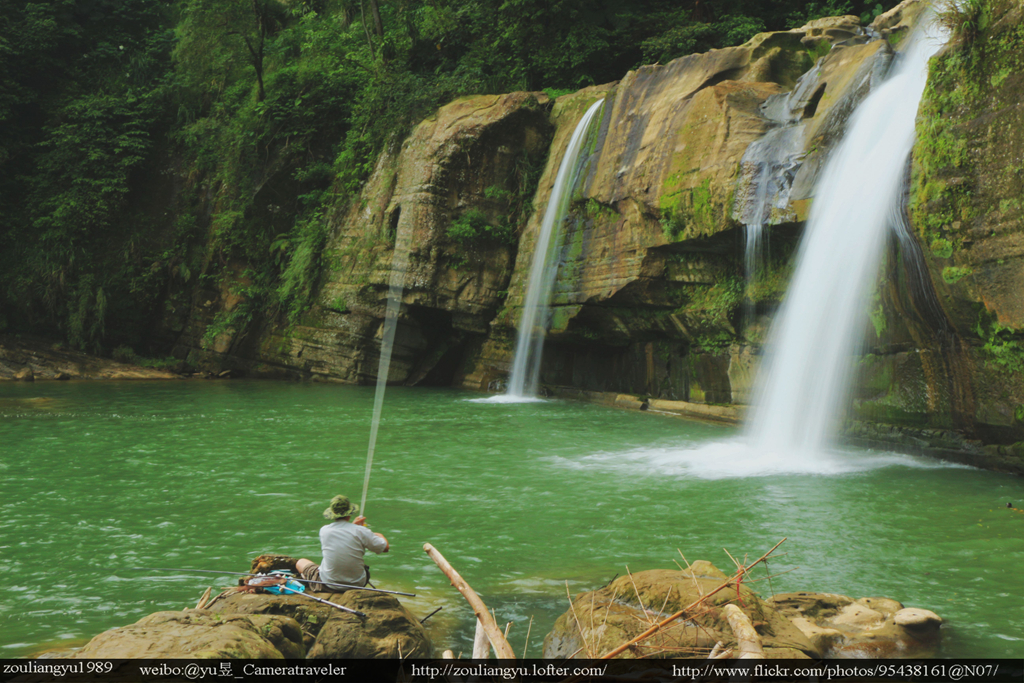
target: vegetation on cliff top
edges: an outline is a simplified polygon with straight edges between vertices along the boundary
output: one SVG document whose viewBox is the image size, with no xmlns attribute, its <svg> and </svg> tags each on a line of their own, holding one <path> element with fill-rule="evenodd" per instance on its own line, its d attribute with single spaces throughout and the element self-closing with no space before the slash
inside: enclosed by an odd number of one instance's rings
<svg viewBox="0 0 1024 683">
<path fill-rule="evenodd" d="M 302 313 L 320 284 L 331 221 L 357 193 L 382 147 L 440 105 L 459 95 L 525 89 L 570 89 L 613 80 L 641 63 L 742 42 L 759 30 L 782 29 L 818 16 L 854 12 L 871 19 L 884 5 L 854 0 L 701 3 L 542 0 L 361 0 L 54 0 L 50 2 L 0 0 L 0 116 L 5 132 L 0 153 L 0 331 L 34 331 L 64 337 L 78 347 L 100 352 L 123 346 L 143 350 L 164 310 L 188 304 L 193 292 L 220 288 L 231 269 L 254 273 L 245 286 L 253 305 L 269 315 Z"/>
<path fill-rule="evenodd" d="M 947 288 L 943 305 L 962 330 L 974 333 L 989 362 L 1016 372 L 1024 367 L 1024 331 L 1000 319 L 998 295 L 986 302 L 967 290 L 972 286 L 976 268 L 986 266 L 971 249 L 974 243 L 992 239 L 1021 216 L 1019 197 L 1023 167 L 1015 150 L 1021 149 L 1021 135 L 1014 110 L 1020 104 L 1024 60 L 1024 27 L 1014 17 L 1020 6 L 1007 0 L 969 0 L 948 4 L 940 17 L 950 31 L 950 46 L 931 61 L 928 84 L 918 118 L 918 141 L 915 148 L 911 211 L 914 225 L 930 248 L 933 269 Z M 986 258 L 1001 267 L 1004 254 L 997 248 Z"/>
</svg>

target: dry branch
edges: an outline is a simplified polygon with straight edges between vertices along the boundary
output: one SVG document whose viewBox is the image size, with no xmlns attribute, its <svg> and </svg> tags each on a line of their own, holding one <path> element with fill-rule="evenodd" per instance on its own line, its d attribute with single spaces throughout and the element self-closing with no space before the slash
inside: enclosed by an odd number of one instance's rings
<svg viewBox="0 0 1024 683">
<path fill-rule="evenodd" d="M 725 649 L 722 642 L 718 640 L 708 656 L 708 659 L 724 659 L 731 656 L 731 649 Z"/>
<path fill-rule="evenodd" d="M 490 642 L 483 625 L 480 620 L 476 620 L 476 624 L 472 655 L 472 659 L 488 659 L 490 655 Z"/>
<path fill-rule="evenodd" d="M 603 655 L 598 659 L 610 659 L 615 657 L 631 647 L 653 635 L 667 625 L 681 617 L 702 603 L 707 599 L 724 589 L 736 584 L 748 570 L 763 561 L 787 539 L 783 538 L 773 547 L 750 565 L 740 570 L 734 575 L 690 605 L 661 621 L 626 643 Z M 737 593 L 739 588 L 737 584 Z"/>
<path fill-rule="evenodd" d="M 498 659 L 515 659 L 514 652 L 503 635 L 481 599 L 469 585 L 448 562 L 430 543 L 423 545 L 424 550 L 450 580 L 452 585 L 463 595 L 472 608 L 479 622 L 485 631 L 494 649 Z"/>
<path fill-rule="evenodd" d="M 766 659 L 765 654 L 763 650 L 761 640 L 748 616 L 736 605 L 728 604 L 723 609 L 723 613 L 737 639 L 738 659 Z"/>
<path fill-rule="evenodd" d="M 210 597 L 212 590 L 212 586 L 207 588 L 196 605 L 195 609 L 197 610 L 204 609 Z"/>
<path fill-rule="evenodd" d="M 569 590 L 568 581 L 565 582 L 567 595 L 572 613 L 583 644 L 583 649 L 587 650 L 588 657 L 592 659 L 594 657 L 594 653 L 590 649 L 588 644 L 578 617 L 575 610 L 571 595 Z"/>
</svg>

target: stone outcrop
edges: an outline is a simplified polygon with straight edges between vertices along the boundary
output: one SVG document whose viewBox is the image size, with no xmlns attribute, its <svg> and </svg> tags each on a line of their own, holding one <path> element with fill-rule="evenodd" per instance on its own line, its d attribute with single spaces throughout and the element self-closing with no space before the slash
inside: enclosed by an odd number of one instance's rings
<svg viewBox="0 0 1024 683">
<path fill-rule="evenodd" d="M 655 623 L 695 602 L 703 595 L 718 587 L 728 578 L 710 563 L 702 561 L 693 564 L 689 571 L 651 570 L 617 578 L 604 588 L 576 596 L 569 611 L 559 617 L 551 633 L 545 638 L 543 656 L 547 658 L 564 658 L 578 652 L 595 657 L 631 640 Z M 808 638 L 770 604 L 762 600 L 742 583 L 738 590 L 731 586 L 710 597 L 690 619 L 678 620 L 653 637 L 624 652 L 621 657 L 667 658 L 678 657 L 705 657 L 718 640 L 728 647 L 737 642 L 721 609 L 728 604 L 737 604 L 751 620 L 768 658 L 809 658 L 818 656 L 817 650 Z"/>
<path fill-rule="evenodd" d="M 307 655 L 309 659 L 358 658 L 428 658 L 432 656 L 432 644 L 424 628 L 414 616 L 392 596 L 358 591 L 351 591 L 331 600 L 366 613 L 368 618 L 364 619 L 335 610 L 324 625 Z"/>
<path fill-rule="evenodd" d="M 238 593 L 213 601 L 207 609 L 154 613 L 129 626 L 109 630 L 95 637 L 72 656 L 76 658 L 153 659 L 326 659 L 429 658 L 433 652 L 433 646 L 423 626 L 394 596 L 363 591 L 349 591 L 341 594 L 327 593 L 310 595 L 365 613 L 363 618 L 301 596 Z"/>
<path fill-rule="evenodd" d="M 823 658 L 929 658 L 934 656 L 940 641 L 942 619 L 932 611 L 922 609 L 904 608 L 902 604 L 892 599 L 874 597 L 855 599 L 835 594 L 801 592 L 775 595 L 767 601 L 789 619 L 815 646 Z"/>
<path fill-rule="evenodd" d="M 855 599 L 835 594 L 802 592 L 782 594 L 763 600 L 742 583 L 738 592 L 732 585 L 707 599 L 691 616 L 678 620 L 622 653 L 621 658 L 705 658 L 717 641 L 732 649 L 738 643 L 723 612 L 726 605 L 737 606 L 750 619 L 764 650 L 765 658 L 933 658 L 939 643 L 942 619 L 930 610 L 906 608 L 894 599 L 875 597 Z M 599 656 L 631 640 L 654 624 L 699 600 L 729 578 L 707 561 L 697 561 L 686 571 L 650 570 L 618 578 L 601 589 L 576 596 L 570 609 L 559 618 L 544 642 L 543 657 Z"/>
<path fill-rule="evenodd" d="M 118 659 L 302 659 L 305 653 L 300 625 L 291 618 L 274 615 L 224 615 L 202 610 L 188 610 L 181 612 L 158 612 L 145 617 L 133 625 L 109 630 L 95 637 L 72 657 L 82 659 L 103 658 Z"/>
<path fill-rule="evenodd" d="M 941 315 L 940 323 L 927 326 L 918 333 L 919 345 L 937 357 L 945 346 L 959 346 L 958 363 L 922 356 L 923 369 L 913 377 L 948 403 L 926 414 L 940 418 L 945 414 L 954 419 L 929 426 L 951 427 L 991 443 L 1007 445 L 1024 440 L 1024 299 L 1019 295 L 1024 285 L 1024 109 L 1024 74 L 1018 56 L 1024 48 L 1024 12 L 1018 3 L 996 0 L 985 4 L 986 18 L 976 36 L 965 29 L 931 62 L 928 86 L 920 110 L 911 182 L 910 215 Z"/>
<path fill-rule="evenodd" d="M 571 215 L 565 225 L 541 380 L 591 391 L 617 391 L 699 403 L 746 403 L 754 376 L 756 349 L 745 342 L 759 339 L 768 319 L 753 322 L 757 330 L 743 329 L 736 318 L 744 289 L 737 275 L 741 258 L 740 222 L 733 211 L 745 186 L 743 158 L 750 145 L 781 125 L 771 114 L 783 99 L 798 128 L 799 150 L 808 150 L 793 180 L 790 207 L 777 212 L 773 222 L 800 221 L 806 214 L 810 189 L 827 152 L 839 138 L 851 111 L 884 72 L 893 52 L 884 40 L 869 41 L 855 18 L 822 21 L 794 31 L 759 35 L 743 46 L 688 57 L 631 72 L 620 82 L 559 98 L 551 114 L 557 130 L 535 205 L 544 207 L 569 135 L 587 106 L 598 97 L 605 97 L 605 112 L 594 137 L 595 155 L 584 164 Z M 505 310 L 494 320 L 492 335 L 463 386 L 486 389 L 507 367 L 540 219 L 538 211 L 523 236 Z M 788 223 L 774 240 L 781 254 L 792 249 L 797 232 Z M 764 294 L 762 307 L 768 313 L 782 292 L 779 287 Z"/>
<path fill-rule="evenodd" d="M 344 593 L 309 593 L 314 596 L 365 613 L 366 619 L 299 596 L 279 596 L 264 594 L 236 594 L 215 602 L 210 609 L 219 615 L 259 615 L 288 617 L 301 627 L 305 657 L 311 659 L 381 658 L 427 658 L 432 656 L 433 646 L 426 631 L 417 618 L 392 595 L 363 591 L 348 591 Z"/>
<path fill-rule="evenodd" d="M 505 225 L 530 202 L 532 167 L 542 165 L 552 130 L 547 117 L 550 101 L 540 92 L 462 98 L 446 106 L 418 126 L 404 142 L 395 142 L 380 158 L 359 199 L 332 217 L 335 235 L 323 256 L 333 265 L 313 308 L 297 322 L 262 318 L 245 327 L 229 328 L 211 338 L 208 331 L 215 318 L 239 304 L 230 297 L 236 282 L 198 298 L 205 301 L 181 333 L 175 353 L 204 366 L 246 368 L 255 374 L 318 378 L 363 383 L 375 377 L 394 244 L 410 244 L 402 310 L 391 369 L 392 382 L 448 384 L 471 347 L 482 342 L 503 300 L 516 254 L 514 235 L 517 225 Z M 449 234 L 453 223 L 478 232 L 460 241 Z M 237 266 L 238 280 L 244 278 L 244 266 Z"/>
</svg>

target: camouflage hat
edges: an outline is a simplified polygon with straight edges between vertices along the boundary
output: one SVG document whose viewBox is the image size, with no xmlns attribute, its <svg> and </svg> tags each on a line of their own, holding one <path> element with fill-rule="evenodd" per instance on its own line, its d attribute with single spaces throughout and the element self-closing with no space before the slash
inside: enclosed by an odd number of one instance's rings
<svg viewBox="0 0 1024 683">
<path fill-rule="evenodd" d="M 343 495 L 337 495 L 332 499 L 328 508 L 324 510 L 323 515 L 326 519 L 337 520 L 349 516 L 358 512 L 359 506 L 351 502 L 347 496 Z"/>
</svg>

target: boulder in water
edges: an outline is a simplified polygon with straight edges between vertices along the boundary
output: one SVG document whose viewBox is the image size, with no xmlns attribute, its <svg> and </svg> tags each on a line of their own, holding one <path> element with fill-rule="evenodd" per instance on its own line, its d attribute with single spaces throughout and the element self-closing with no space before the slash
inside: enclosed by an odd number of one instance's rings
<svg viewBox="0 0 1024 683">
<path fill-rule="evenodd" d="M 819 649 L 824 658 L 876 657 L 883 658 L 914 658 L 934 656 L 940 637 L 941 618 L 933 612 L 921 609 L 906 609 L 898 601 L 886 598 L 873 597 L 854 600 L 846 596 L 824 593 L 801 592 L 776 595 L 768 601 L 793 622 Z"/>
<path fill-rule="evenodd" d="M 578 656 L 595 657 L 629 641 L 656 623 L 693 603 L 722 584 L 726 576 L 708 562 L 693 563 L 689 571 L 650 570 L 618 578 L 602 589 L 577 595 L 570 610 L 559 618 L 544 642 L 543 658 L 566 658 L 578 652 Z M 760 638 L 767 657 L 799 658 L 818 657 L 818 651 L 808 637 L 772 606 L 741 583 L 738 594 L 735 586 L 731 586 L 712 596 L 687 619 L 678 619 L 655 635 L 623 653 L 621 657 L 669 658 L 674 657 L 705 657 L 717 641 L 735 647 L 736 639 L 722 611 L 726 604 L 735 604 L 749 617 Z"/>
</svg>

